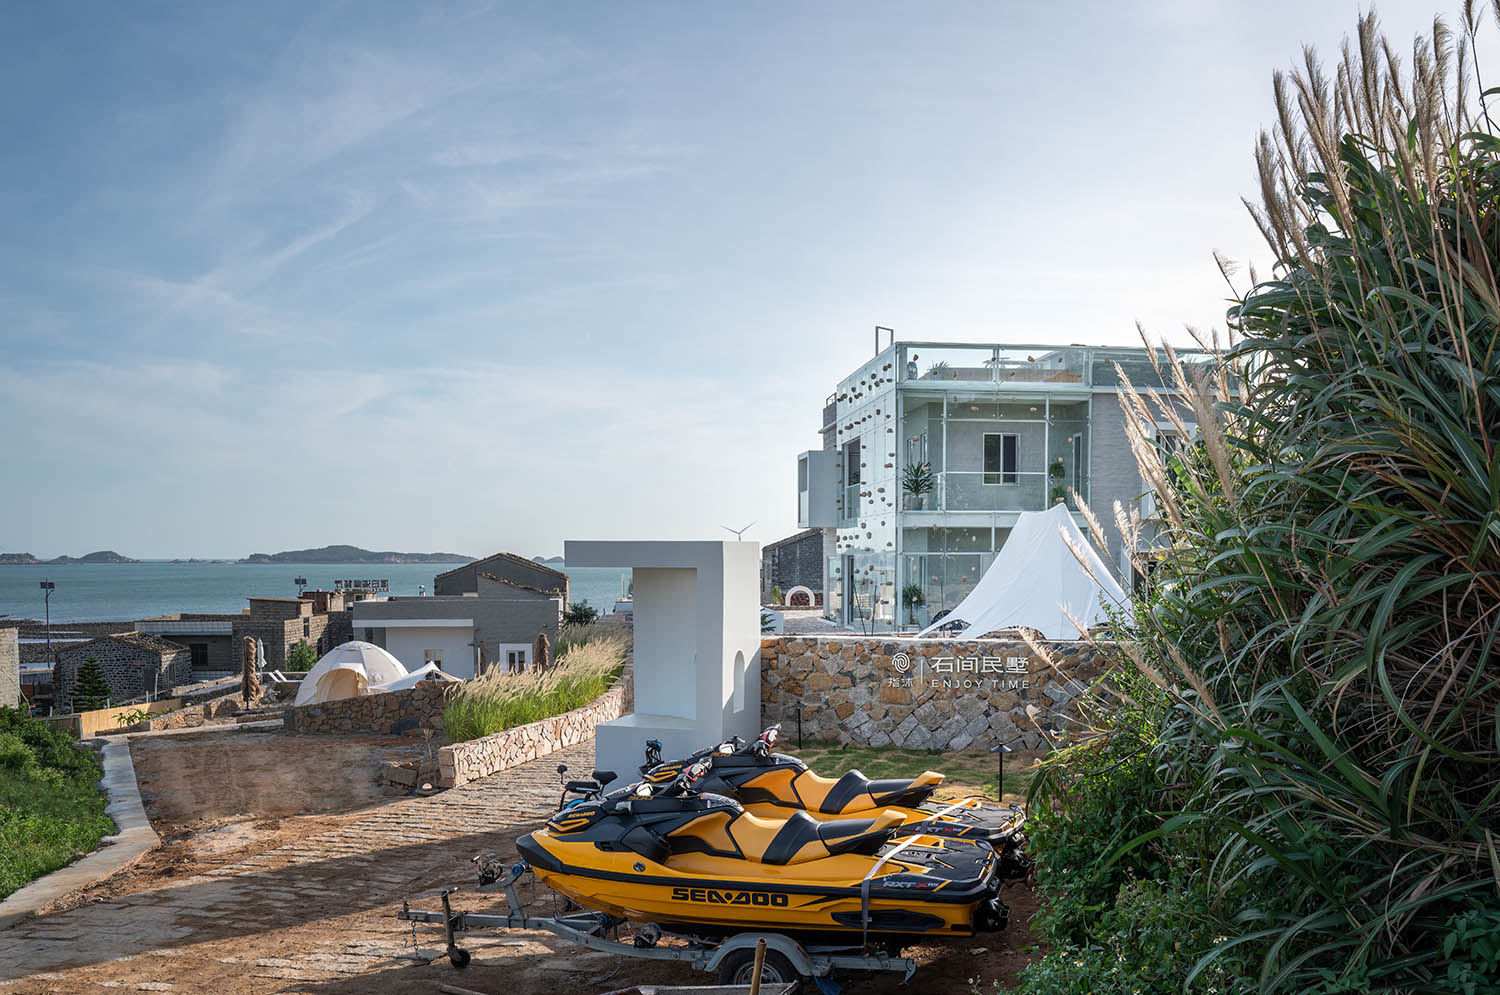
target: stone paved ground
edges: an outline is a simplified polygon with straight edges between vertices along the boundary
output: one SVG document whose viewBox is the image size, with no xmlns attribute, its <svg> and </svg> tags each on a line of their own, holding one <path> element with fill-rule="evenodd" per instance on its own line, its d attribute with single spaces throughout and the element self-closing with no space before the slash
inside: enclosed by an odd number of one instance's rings
<svg viewBox="0 0 1500 995">
<path fill-rule="evenodd" d="M 87 992 L 106 989 L 241 992 L 303 991 L 338 979 L 415 966 L 411 928 L 389 917 L 403 899 L 431 895 L 439 887 L 457 885 L 466 889 L 474 878 L 468 859 L 477 852 L 503 852 L 517 833 L 534 828 L 557 804 L 557 763 L 567 763 L 574 772 L 592 769 L 592 741 L 496 776 L 430 797 L 409 798 L 376 807 L 348 825 L 153 888 L 28 921 L 0 934 L 0 992 Z M 428 957 L 441 953 L 435 934 L 424 928 L 417 941 Z M 476 938 L 470 945 L 478 958 L 505 940 Z M 424 971 L 429 980 L 451 971 L 445 959 Z M 552 948 L 527 939 L 523 944 L 546 954 Z"/>
</svg>

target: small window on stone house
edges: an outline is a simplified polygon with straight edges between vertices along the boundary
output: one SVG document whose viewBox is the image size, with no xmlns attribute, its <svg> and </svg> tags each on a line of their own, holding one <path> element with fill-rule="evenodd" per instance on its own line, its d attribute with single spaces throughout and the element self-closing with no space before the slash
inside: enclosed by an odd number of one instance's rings
<svg viewBox="0 0 1500 995">
<path fill-rule="evenodd" d="M 302 621 L 303 639 L 310 638 L 310 619 L 304 618 Z"/>
</svg>

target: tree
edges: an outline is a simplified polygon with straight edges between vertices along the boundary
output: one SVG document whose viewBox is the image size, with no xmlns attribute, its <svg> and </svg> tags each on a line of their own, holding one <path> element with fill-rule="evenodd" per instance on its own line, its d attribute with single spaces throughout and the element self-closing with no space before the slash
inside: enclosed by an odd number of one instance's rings
<svg viewBox="0 0 1500 995">
<path fill-rule="evenodd" d="M 291 646 L 287 651 L 284 668 L 290 672 L 305 672 L 311 669 L 316 663 L 319 657 L 316 647 L 308 642 L 300 641 Z"/>
<path fill-rule="evenodd" d="M 598 609 L 593 607 L 585 600 L 571 605 L 563 612 L 563 625 L 569 627 L 587 625 L 597 620 L 600 613 Z"/>
<path fill-rule="evenodd" d="M 94 656 L 85 660 L 84 664 L 79 668 L 76 685 L 71 700 L 72 709 L 77 712 L 106 708 L 112 703 L 112 693 L 102 667 Z"/>
</svg>

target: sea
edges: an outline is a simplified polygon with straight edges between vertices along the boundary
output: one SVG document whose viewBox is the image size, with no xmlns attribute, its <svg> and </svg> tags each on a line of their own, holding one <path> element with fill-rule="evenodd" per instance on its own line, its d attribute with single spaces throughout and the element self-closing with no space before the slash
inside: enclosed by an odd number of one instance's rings
<svg viewBox="0 0 1500 995">
<path fill-rule="evenodd" d="M 39 582 L 50 579 L 55 585 L 49 601 L 52 623 L 134 620 L 171 613 L 234 613 L 246 608 L 248 597 L 296 597 L 298 589 L 294 579 L 304 577 L 309 588 L 332 589 L 335 579 L 388 580 L 390 595 L 432 594 L 434 576 L 460 564 L 319 564 L 143 561 L 123 564 L 0 565 L 0 618 L 44 618 L 44 593 Z M 560 566 L 569 576 L 572 603 L 586 602 L 607 613 L 628 586 L 630 571 L 612 568 Z"/>
</svg>

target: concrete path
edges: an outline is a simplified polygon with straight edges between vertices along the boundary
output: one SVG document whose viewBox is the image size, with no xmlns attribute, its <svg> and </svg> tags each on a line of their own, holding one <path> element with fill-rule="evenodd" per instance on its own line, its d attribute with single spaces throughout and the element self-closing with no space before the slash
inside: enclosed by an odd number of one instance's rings
<svg viewBox="0 0 1500 995">
<path fill-rule="evenodd" d="M 101 840 L 100 849 L 23 887 L 0 902 L 0 930 L 4 930 L 72 892 L 90 885 L 124 869 L 161 843 L 146 816 L 137 784 L 126 736 L 102 737 L 103 787 L 109 799 L 106 813 L 115 823 L 118 832 Z"/>
<path fill-rule="evenodd" d="M 377 938 L 352 946 L 332 931 L 329 950 L 279 952 L 278 931 L 375 910 L 444 885 L 469 885 L 472 880 L 471 855 L 496 845 L 497 833 L 521 825 L 533 827 L 555 808 L 559 792 L 556 765 L 566 763 L 575 773 L 591 770 L 593 740 L 535 761 L 430 797 L 406 798 L 374 808 L 352 823 L 199 874 L 163 881 L 155 888 L 24 921 L 0 933 L 0 991 L 92 991 L 100 987 L 162 985 L 159 989 L 232 991 L 258 977 L 246 990 L 262 992 L 284 986 L 343 977 L 410 954 L 410 932 L 383 918 Z M 260 935 L 266 953 L 248 959 L 229 943 Z M 190 949 L 198 965 L 192 975 L 185 974 Z"/>
</svg>

